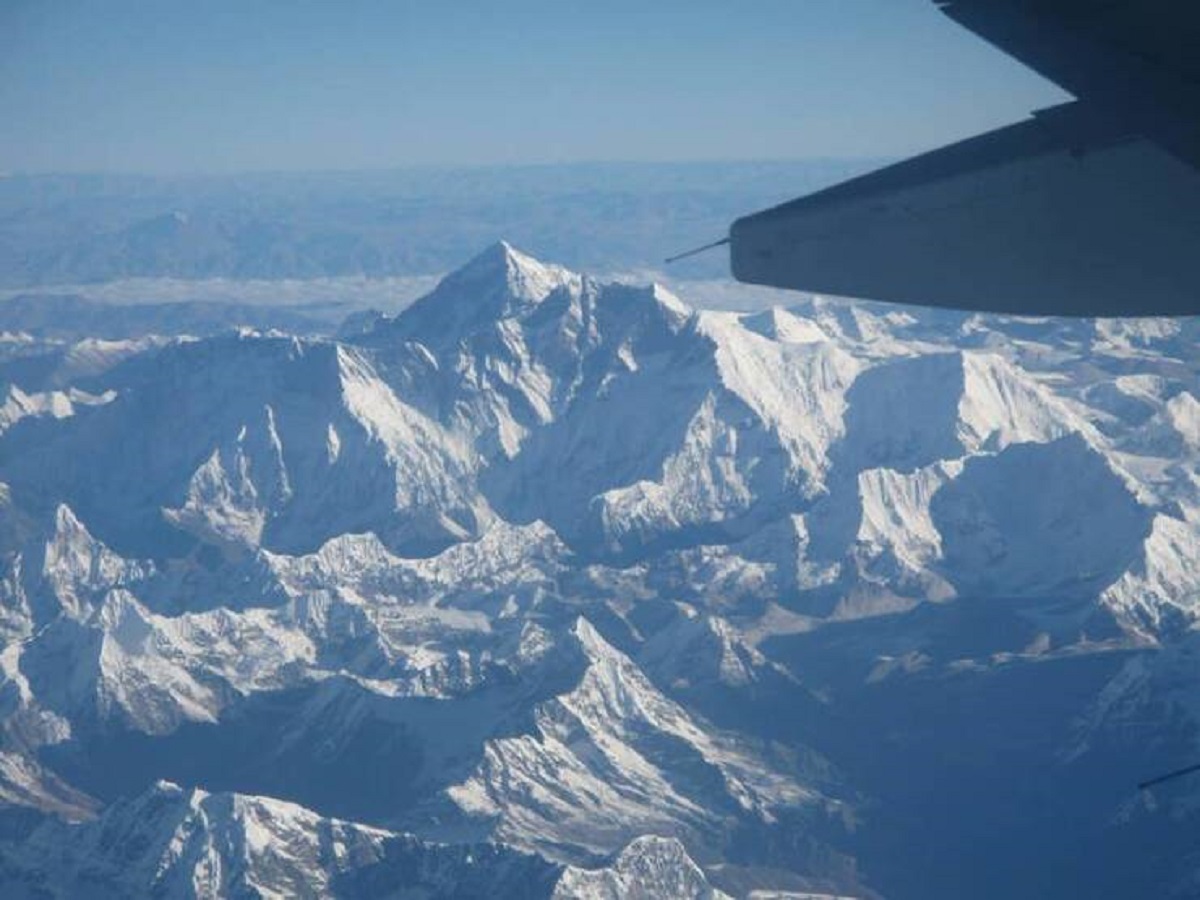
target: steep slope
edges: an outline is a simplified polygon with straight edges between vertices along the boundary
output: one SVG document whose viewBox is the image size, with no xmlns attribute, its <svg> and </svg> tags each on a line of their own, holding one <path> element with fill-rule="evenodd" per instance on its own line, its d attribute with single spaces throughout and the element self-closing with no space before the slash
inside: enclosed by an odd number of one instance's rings
<svg viewBox="0 0 1200 900">
<path fill-rule="evenodd" d="M 495 322 L 528 314 L 554 292 L 564 289 L 578 293 L 582 277 L 560 266 L 548 265 L 522 253 L 507 242 L 499 241 L 486 249 L 442 281 L 433 292 L 419 300 L 387 326 L 394 336 L 418 341 L 433 347 L 469 338 L 479 331 L 490 329 Z"/>
<path fill-rule="evenodd" d="M 1193 616 L 1200 601 L 1200 555 L 1195 551 L 1200 544 L 1200 524 L 1164 515 L 1156 515 L 1138 556 L 1122 576 L 1103 592 L 1102 601 L 1129 621 L 1144 628 L 1151 634 L 1161 630 L 1169 634 L 1176 624 Z"/>
<path fill-rule="evenodd" d="M 480 766 L 468 781 L 449 789 L 450 798 L 469 815 L 494 819 L 493 836 L 509 844 L 570 856 L 580 848 L 599 854 L 609 853 L 640 833 L 655 831 L 685 835 L 702 841 L 713 840 L 729 822 L 745 817 L 770 821 L 778 810 L 822 806 L 826 801 L 721 735 L 709 733 L 681 707 L 658 692 L 632 661 L 614 649 L 581 617 L 572 630 L 573 651 L 582 654 L 586 668 L 576 688 L 534 709 L 534 733 L 489 741 Z"/>
<path fill-rule="evenodd" d="M 65 391 L 51 391 L 27 393 L 15 385 L 10 385 L 0 409 L 0 433 L 4 432 L 23 419 L 31 417 L 42 417 L 65 418 L 74 414 L 77 405 L 88 406 L 100 405 L 113 399 L 113 394 L 95 395 L 76 389 Z"/>
<path fill-rule="evenodd" d="M 362 355 L 339 345 L 248 333 L 171 346 L 143 363 L 130 365 L 118 383 L 119 397 L 48 436 L 33 432 L 11 446 L 1 465 L 14 491 L 30 508 L 65 500 L 109 543 L 142 555 L 159 555 L 184 547 L 183 531 L 214 544 L 312 549 L 334 534 L 371 529 L 396 546 L 435 547 L 469 536 L 489 514 L 486 505 L 471 488 L 472 451 L 397 397 Z M 97 460 L 87 448 L 107 448 Z M 164 515 L 179 531 L 162 528 Z"/>
<path fill-rule="evenodd" d="M 1036 594 L 1095 596 L 1128 569 L 1138 545 L 1150 531 L 1150 510 L 1141 505 L 1104 458 L 1088 448 L 1083 439 L 1075 435 L 1050 443 L 1016 445 L 993 457 L 983 457 L 967 462 L 960 477 L 943 487 L 931 501 L 931 514 L 942 535 L 945 569 L 961 591 L 981 596 L 1025 596 Z"/>
<path fill-rule="evenodd" d="M 999 451 L 1012 444 L 1050 441 L 1074 432 L 1090 434 L 1091 426 L 1065 403 L 1027 374 L 997 354 L 975 351 L 957 351 L 908 355 L 886 360 L 862 373 L 849 392 L 845 439 L 841 452 L 855 457 L 845 461 L 857 468 L 885 467 L 905 471 L 985 451 Z"/>
<path fill-rule="evenodd" d="M 48 822 L 17 847 L 5 847 L 0 856 L 0 881 L 7 897 L 121 897 L 145 895 L 186 898 L 212 898 L 238 896 L 289 897 L 376 897 L 406 895 L 442 898 L 506 896 L 546 897 L 558 876 L 553 867 L 529 857 L 493 848 L 453 848 L 426 844 L 405 836 L 320 816 L 302 807 L 267 798 L 189 790 L 161 781 L 141 797 L 112 805 L 98 820 L 74 827 Z"/>
<path fill-rule="evenodd" d="M 581 900 L 622 900 L 643 897 L 670 897 L 682 900 L 726 900 L 727 895 L 711 886 L 701 869 L 691 860 L 682 844 L 674 839 L 646 836 L 632 841 L 617 857 L 611 867 L 599 869 L 568 868 L 563 874 L 554 893 L 555 900 L 574 898 Z"/>
<path fill-rule="evenodd" d="M 830 344 L 771 341 L 729 316 L 695 314 L 665 289 L 602 284 L 543 266 L 505 245 L 497 245 L 445 280 L 432 295 L 358 339 L 380 355 L 387 378 L 420 408 L 466 434 L 488 461 L 480 483 L 495 508 L 509 520 L 544 520 L 574 545 L 626 559 L 664 543 L 691 543 L 711 529 L 743 532 L 821 489 L 830 447 L 840 433 L 841 398 L 858 368 L 849 354 Z M 542 476 L 549 467 L 559 472 L 553 484 Z"/>
</svg>

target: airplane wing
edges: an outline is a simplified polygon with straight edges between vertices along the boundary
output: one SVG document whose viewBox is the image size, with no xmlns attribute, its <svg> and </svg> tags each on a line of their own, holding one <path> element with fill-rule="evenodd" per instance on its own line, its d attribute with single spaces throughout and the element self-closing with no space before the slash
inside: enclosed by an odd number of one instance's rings
<svg viewBox="0 0 1200 900">
<path fill-rule="evenodd" d="M 935 151 L 736 221 L 730 230 L 731 266 L 737 280 L 772 286 L 925 305 L 1029 315 L 1183 315 L 1200 313 L 1200 6 L 1196 0 L 951 0 L 938 3 L 948 15 L 1067 89 L 1079 99 L 1005 128 Z"/>
</svg>

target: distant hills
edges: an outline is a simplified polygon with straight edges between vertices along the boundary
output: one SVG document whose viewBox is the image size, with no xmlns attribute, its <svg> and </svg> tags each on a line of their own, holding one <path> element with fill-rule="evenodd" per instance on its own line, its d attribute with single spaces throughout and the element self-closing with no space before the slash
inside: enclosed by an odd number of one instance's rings
<svg viewBox="0 0 1200 900">
<path fill-rule="evenodd" d="M 606 164 L 456 169 L 434 167 L 363 173 L 268 174 L 175 178 L 101 175 L 14 175 L 0 180 L 0 288 L 101 281 L 138 277 L 272 279 L 364 275 L 375 277 L 446 272 L 483 245 L 503 235 L 550 258 L 591 271 L 625 270 L 659 264 L 663 257 L 722 235 L 733 217 L 833 182 L 870 167 L 873 161 L 812 160 L 795 162 L 660 164 Z M 714 277 L 727 274 L 727 260 L 718 253 L 678 265 L 680 277 Z"/>
</svg>

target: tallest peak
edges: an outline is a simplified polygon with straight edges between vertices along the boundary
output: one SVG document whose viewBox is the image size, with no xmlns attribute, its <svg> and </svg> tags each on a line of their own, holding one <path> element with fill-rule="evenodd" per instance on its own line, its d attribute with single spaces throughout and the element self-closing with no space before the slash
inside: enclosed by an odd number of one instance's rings
<svg viewBox="0 0 1200 900">
<path fill-rule="evenodd" d="M 487 294 L 501 294 L 504 298 L 502 314 L 511 314 L 519 311 L 521 307 L 537 304 L 555 289 L 579 281 L 579 276 L 563 267 L 544 263 L 522 252 L 505 240 L 499 240 L 486 248 L 464 266 L 447 277 L 443 284 L 471 289 Z"/>
<path fill-rule="evenodd" d="M 487 246 L 468 262 L 466 266 L 492 261 L 502 261 L 514 256 L 525 256 L 506 240 L 500 239 Z"/>
<path fill-rule="evenodd" d="M 552 270 L 567 271 L 555 266 L 550 266 L 519 250 L 506 240 L 498 240 L 479 253 L 454 274 L 467 273 L 494 274 L 503 269 L 505 274 L 524 271 L 535 272 L 543 272 Z"/>
<path fill-rule="evenodd" d="M 527 256 L 518 250 L 508 241 L 504 239 L 499 239 L 490 245 L 481 252 L 480 256 L 493 255 L 501 255 L 507 257 L 515 255 L 518 256 Z"/>
<path fill-rule="evenodd" d="M 580 276 L 563 267 L 541 262 L 517 249 L 507 241 L 501 240 L 488 246 L 462 267 L 445 277 L 433 292 L 415 303 L 401 315 L 398 321 L 411 334 L 426 342 L 439 343 L 447 339 L 452 340 L 499 320 L 519 315 L 537 306 L 554 291 L 564 287 L 578 286 L 582 281 Z"/>
</svg>

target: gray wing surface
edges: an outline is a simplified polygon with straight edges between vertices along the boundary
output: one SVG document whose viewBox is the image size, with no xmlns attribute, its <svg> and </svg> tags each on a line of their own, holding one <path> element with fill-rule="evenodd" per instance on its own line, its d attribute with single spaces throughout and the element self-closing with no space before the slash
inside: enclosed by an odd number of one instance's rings
<svg viewBox="0 0 1200 900">
<path fill-rule="evenodd" d="M 1155 0 L 955 0 L 940 4 L 948 15 L 1067 89 L 1079 98 L 1013 125 L 909 160 L 734 222 L 730 234 L 732 272 L 741 282 L 934 306 L 1029 315 L 1183 315 L 1200 313 L 1200 52 L 1200 3 Z"/>
</svg>

